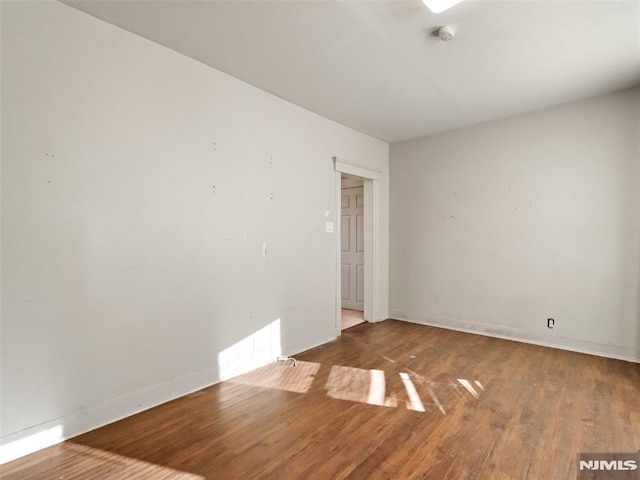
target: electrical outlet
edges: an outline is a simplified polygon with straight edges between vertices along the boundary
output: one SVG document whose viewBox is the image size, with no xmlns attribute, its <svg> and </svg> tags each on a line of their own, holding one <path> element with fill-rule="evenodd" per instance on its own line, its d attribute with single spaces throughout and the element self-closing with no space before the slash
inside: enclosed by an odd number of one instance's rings
<svg viewBox="0 0 640 480">
<path fill-rule="evenodd" d="M 547 326 L 549 329 L 553 329 L 555 325 L 555 320 L 552 318 L 548 318 L 547 321 Z"/>
</svg>

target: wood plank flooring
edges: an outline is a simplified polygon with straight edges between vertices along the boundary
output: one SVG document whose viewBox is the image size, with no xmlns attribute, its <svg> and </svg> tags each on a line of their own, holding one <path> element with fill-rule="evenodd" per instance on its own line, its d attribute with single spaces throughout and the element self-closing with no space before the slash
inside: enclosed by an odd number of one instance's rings
<svg viewBox="0 0 640 480">
<path fill-rule="evenodd" d="M 577 474 L 576 456 L 579 451 L 637 451 L 640 447 L 640 365 L 464 333 L 389 320 L 378 324 L 362 324 L 347 330 L 338 340 L 298 355 L 299 365 L 273 364 L 107 426 L 0 467 L 0 477 L 7 480 L 30 479 L 332 479 L 527 479 L 554 480 L 575 479 Z"/>
</svg>

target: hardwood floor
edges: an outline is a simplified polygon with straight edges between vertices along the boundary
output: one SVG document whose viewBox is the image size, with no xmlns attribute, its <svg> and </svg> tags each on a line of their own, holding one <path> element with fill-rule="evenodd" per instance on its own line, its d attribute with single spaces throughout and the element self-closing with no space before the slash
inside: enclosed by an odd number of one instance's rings
<svg viewBox="0 0 640 480">
<path fill-rule="evenodd" d="M 2 479 L 161 479 L 526 479 L 576 479 L 578 451 L 636 451 L 640 446 L 640 365 L 553 349 L 389 320 L 378 324 L 361 324 L 346 331 L 338 340 L 296 356 L 299 367 L 276 363 L 107 426 L 2 466 L 0 472 Z"/>
</svg>

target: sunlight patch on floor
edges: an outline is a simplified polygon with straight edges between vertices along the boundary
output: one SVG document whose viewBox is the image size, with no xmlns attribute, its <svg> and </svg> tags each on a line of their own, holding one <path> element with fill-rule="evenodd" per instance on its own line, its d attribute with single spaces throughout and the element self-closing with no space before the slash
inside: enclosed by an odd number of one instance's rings
<svg viewBox="0 0 640 480">
<path fill-rule="evenodd" d="M 384 372 L 376 369 L 372 377 L 371 370 L 342 366 L 333 366 L 325 386 L 328 396 L 335 399 L 364 403 L 380 406 L 391 407 L 397 407 L 397 399 L 395 398 L 386 396 L 386 384 Z"/>
<path fill-rule="evenodd" d="M 369 383 L 369 390 L 366 403 L 373 405 L 385 406 L 386 381 L 384 371 L 371 369 L 369 372 L 370 376 Z"/>
<path fill-rule="evenodd" d="M 417 391 L 415 386 L 411 380 L 409 374 L 403 372 L 399 374 L 404 384 L 406 390 L 409 397 L 409 401 L 407 404 L 407 409 L 421 412 L 425 412 L 424 406 Z"/>
<path fill-rule="evenodd" d="M 300 361 L 297 361 L 297 366 L 295 367 L 288 363 L 277 363 L 268 365 L 229 380 L 232 383 L 275 389 L 297 393 L 307 393 L 313 384 L 316 375 L 320 367 L 320 363 Z"/>
<path fill-rule="evenodd" d="M 67 442 L 33 454 L 30 462 L 23 463 L 8 464 L 0 468 L 0 476 L 7 479 L 12 475 L 18 476 L 23 471 L 40 478 L 90 479 L 102 478 L 107 479 L 117 478 L 131 480 L 153 479 L 174 480 L 205 480 L 203 476 L 181 471 L 136 459 L 74 443 Z"/>
<path fill-rule="evenodd" d="M 457 380 L 470 394 L 476 398 L 480 396 L 468 380 L 464 379 L 457 379 Z"/>
<path fill-rule="evenodd" d="M 468 393 L 477 400 L 484 388 L 478 379 L 472 382 L 462 378 L 453 379 L 448 382 L 432 381 L 408 368 L 406 372 L 388 372 L 378 369 L 366 369 L 333 364 L 330 369 L 324 388 L 327 396 L 334 399 L 362 403 L 375 406 L 394 408 L 403 405 L 409 410 L 423 413 L 430 409 L 438 409 L 443 415 L 447 415 L 447 405 L 451 406 L 462 399 L 469 397 L 463 393 Z M 230 383 L 285 391 L 304 394 L 311 390 L 322 367 L 320 363 L 297 360 L 297 366 L 286 362 L 274 362 L 226 381 Z"/>
</svg>

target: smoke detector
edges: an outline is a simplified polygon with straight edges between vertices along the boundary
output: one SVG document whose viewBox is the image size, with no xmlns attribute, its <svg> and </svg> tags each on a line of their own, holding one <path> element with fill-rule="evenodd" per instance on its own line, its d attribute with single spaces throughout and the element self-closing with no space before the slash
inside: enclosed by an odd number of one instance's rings
<svg viewBox="0 0 640 480">
<path fill-rule="evenodd" d="M 444 26 L 440 28 L 439 28 L 437 32 L 438 37 L 443 41 L 448 41 L 452 40 L 455 36 L 455 30 L 450 26 Z"/>
</svg>

